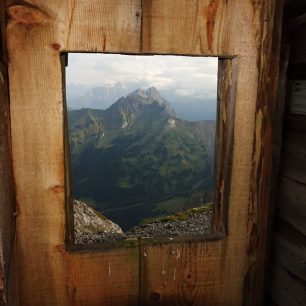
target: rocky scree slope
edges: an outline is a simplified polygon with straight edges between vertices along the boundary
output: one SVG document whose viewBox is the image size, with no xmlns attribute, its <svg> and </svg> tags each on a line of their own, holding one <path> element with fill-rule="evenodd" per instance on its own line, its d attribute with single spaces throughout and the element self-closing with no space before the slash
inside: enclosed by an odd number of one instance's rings
<svg viewBox="0 0 306 306">
<path fill-rule="evenodd" d="M 106 218 L 101 214 L 86 204 L 80 201 L 73 199 L 74 219 L 75 243 L 91 243 L 97 240 L 97 236 L 100 240 L 110 238 L 115 239 L 122 236 L 123 232 L 119 225 Z"/>
<path fill-rule="evenodd" d="M 78 244 L 86 244 L 104 242 L 113 242 L 119 240 L 123 240 L 129 237 L 174 237 L 184 235 L 189 235 L 189 236 L 209 233 L 211 229 L 212 206 L 210 204 L 197 208 L 189 209 L 183 212 L 176 213 L 176 214 L 159 219 L 157 219 L 151 223 L 137 226 L 124 233 L 120 227 L 84 203 L 76 200 L 74 200 L 74 213 L 75 243 Z"/>
</svg>

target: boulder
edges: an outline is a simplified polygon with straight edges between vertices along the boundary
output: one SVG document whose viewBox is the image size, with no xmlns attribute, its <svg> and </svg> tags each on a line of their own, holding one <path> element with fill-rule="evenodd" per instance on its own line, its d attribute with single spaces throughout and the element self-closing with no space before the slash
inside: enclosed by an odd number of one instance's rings
<svg viewBox="0 0 306 306">
<path fill-rule="evenodd" d="M 74 227 L 76 236 L 82 234 L 89 234 L 106 233 L 119 234 L 123 234 L 123 232 L 119 225 L 113 222 L 86 204 L 80 201 L 73 199 L 74 217 Z"/>
</svg>

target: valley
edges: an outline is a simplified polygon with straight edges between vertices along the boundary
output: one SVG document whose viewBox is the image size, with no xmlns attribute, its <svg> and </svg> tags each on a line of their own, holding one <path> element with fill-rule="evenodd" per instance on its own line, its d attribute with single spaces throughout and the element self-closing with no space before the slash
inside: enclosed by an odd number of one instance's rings
<svg viewBox="0 0 306 306">
<path fill-rule="evenodd" d="M 68 110 L 69 139 L 70 145 L 73 189 L 74 197 L 83 201 L 101 212 L 108 218 L 117 223 L 125 230 L 131 228 L 148 219 L 169 215 L 181 210 L 199 206 L 212 201 L 214 190 L 214 172 L 215 120 L 189 121 L 177 118 L 169 102 L 163 98 L 156 88 L 152 87 L 146 90 L 140 89 L 120 98 L 105 110 L 93 109 Z"/>
</svg>

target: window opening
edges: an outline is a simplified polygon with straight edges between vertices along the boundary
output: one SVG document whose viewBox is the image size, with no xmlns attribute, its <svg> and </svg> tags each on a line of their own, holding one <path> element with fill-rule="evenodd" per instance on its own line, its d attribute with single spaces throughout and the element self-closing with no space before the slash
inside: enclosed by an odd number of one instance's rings
<svg viewBox="0 0 306 306">
<path fill-rule="evenodd" d="M 205 57 L 169 56 L 151 56 L 108 54 L 91 54 L 69 53 L 69 64 L 66 68 L 66 95 L 74 217 L 75 243 L 86 243 L 122 240 L 130 236 L 153 237 L 167 237 L 204 234 L 211 232 L 213 204 L 215 193 L 215 143 L 216 127 L 218 59 Z"/>
</svg>

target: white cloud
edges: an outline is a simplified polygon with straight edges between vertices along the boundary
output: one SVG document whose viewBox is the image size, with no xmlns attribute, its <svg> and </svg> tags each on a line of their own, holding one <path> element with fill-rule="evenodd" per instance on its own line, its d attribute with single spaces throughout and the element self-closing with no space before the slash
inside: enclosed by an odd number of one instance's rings
<svg viewBox="0 0 306 306">
<path fill-rule="evenodd" d="M 66 72 L 67 84 L 78 84 L 94 86 L 98 86 L 120 82 L 124 84 L 136 84 L 142 87 L 154 86 L 161 90 L 172 90 L 183 96 L 190 95 L 197 97 L 205 96 L 208 97 L 216 97 L 217 75 L 217 58 L 174 56 L 134 56 L 111 54 L 89 54 L 73 53 L 69 54 L 68 65 Z"/>
</svg>

